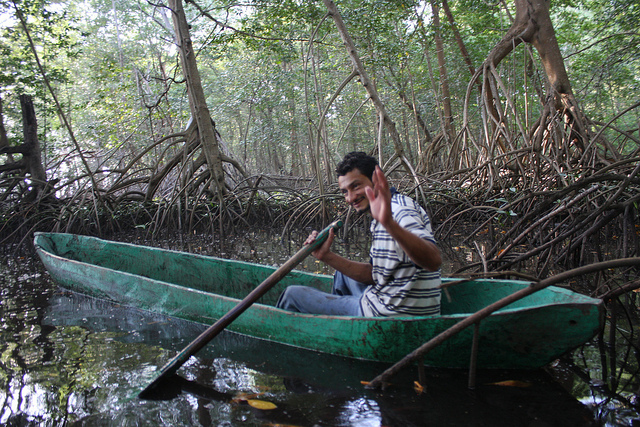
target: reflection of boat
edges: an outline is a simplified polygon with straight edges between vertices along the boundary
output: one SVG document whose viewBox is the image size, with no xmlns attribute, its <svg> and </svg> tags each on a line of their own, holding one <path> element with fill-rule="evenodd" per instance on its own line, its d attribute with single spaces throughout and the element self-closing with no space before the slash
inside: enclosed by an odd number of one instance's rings
<svg viewBox="0 0 640 427">
<path fill-rule="evenodd" d="M 424 377 L 427 391 L 421 395 L 414 391 L 415 369 L 403 369 L 390 380 L 389 393 L 373 393 L 364 389 L 361 382 L 370 380 L 387 368 L 388 364 L 351 359 L 295 348 L 230 332 L 224 331 L 181 368 L 180 374 L 167 378 L 162 387 L 153 397 L 157 400 L 172 399 L 170 406 L 176 425 L 193 425 L 194 401 L 202 408 L 226 406 L 227 410 L 219 409 L 217 414 L 234 414 L 239 409 L 226 394 L 241 395 L 252 390 L 268 391 L 268 399 L 287 411 L 291 418 L 271 420 L 259 424 L 288 425 L 344 425 L 346 420 L 360 420 L 351 424 L 372 424 L 380 418 L 379 425 L 418 426 L 429 420 L 429 425 L 532 425 L 585 426 L 596 425 L 590 411 L 550 377 L 547 370 L 482 370 L 478 372 L 476 393 L 469 391 L 467 370 L 447 369 L 425 369 Z M 84 424 L 99 425 L 127 424 L 159 424 L 156 406 L 146 406 L 141 410 L 141 401 L 129 398 L 148 382 L 148 363 L 159 354 L 158 363 L 162 363 L 186 346 L 188 342 L 206 329 L 205 325 L 125 306 L 74 292 L 59 292 L 50 297 L 43 324 L 56 327 L 58 336 L 77 337 L 77 329 L 65 328 L 79 326 L 100 334 L 80 335 L 84 345 L 92 347 L 81 360 L 102 364 L 99 370 L 109 372 L 107 384 L 118 384 L 117 390 L 108 394 L 98 393 L 96 399 L 110 399 L 101 406 L 112 408 L 84 419 Z M 121 360 L 141 361 L 141 366 L 124 369 Z M 108 356 L 101 361 L 94 358 L 96 349 L 102 349 Z M 213 422 L 199 424 L 223 424 L 224 415 L 217 415 Z M 517 382 L 520 387 L 498 385 L 506 381 Z M 78 357 L 77 352 L 64 352 L 67 357 Z M 123 347 L 112 344 L 112 340 L 128 344 Z M 243 424 L 258 424 L 250 418 Z M 243 423 L 236 417 L 233 425 Z"/>
<path fill-rule="evenodd" d="M 91 237 L 57 233 L 36 233 L 35 244 L 38 254 L 54 279 L 64 287 L 97 297 L 104 298 L 128 305 L 193 321 L 210 324 L 226 313 L 276 269 L 271 267 L 130 244 L 111 242 Z M 443 298 L 442 316 L 373 318 L 310 315 L 283 311 L 272 306 L 279 294 L 289 284 L 302 284 L 327 290 L 331 284 L 330 276 L 293 271 L 272 290 L 231 324 L 228 329 L 244 334 L 308 349 L 355 358 L 389 362 L 395 362 L 432 337 L 489 304 L 527 286 L 527 282 L 503 280 L 474 280 L 457 284 L 448 290 L 451 299 Z M 590 339 L 601 328 L 602 312 L 600 301 L 558 287 L 549 287 L 510 305 L 483 320 L 480 329 L 480 350 L 478 356 L 478 366 L 488 368 L 533 368 L 542 366 Z M 464 330 L 426 355 L 425 362 L 429 366 L 464 367 L 469 364 L 472 330 Z"/>
<path fill-rule="evenodd" d="M 198 369 L 217 365 L 210 360 L 224 358 L 223 364 L 232 366 L 237 363 L 241 372 L 245 372 L 247 368 L 267 374 L 281 376 L 290 381 L 301 381 L 322 388 L 333 388 L 352 387 L 372 378 L 388 367 L 388 364 L 358 360 L 310 351 L 223 330 L 211 343 L 197 353 L 199 361 L 191 362 L 199 365 Z M 43 322 L 47 325 L 58 327 L 80 326 L 92 331 L 107 333 L 116 341 L 141 346 L 130 350 L 142 353 L 150 346 L 164 348 L 168 356 L 172 356 L 205 330 L 206 325 L 160 314 L 144 311 L 74 292 L 64 291 L 51 297 Z M 182 370 L 194 369 L 193 366 Z M 128 357 L 122 353 L 121 358 Z"/>
</svg>

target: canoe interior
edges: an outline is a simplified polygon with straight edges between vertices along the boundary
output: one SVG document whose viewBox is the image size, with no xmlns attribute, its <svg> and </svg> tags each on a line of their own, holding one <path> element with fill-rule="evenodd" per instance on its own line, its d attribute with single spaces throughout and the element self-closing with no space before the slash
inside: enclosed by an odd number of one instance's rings
<svg viewBox="0 0 640 427">
<path fill-rule="evenodd" d="M 36 244 L 46 251 L 64 258 L 127 273 L 237 299 L 242 299 L 273 272 L 277 268 L 262 265 L 130 244 L 107 241 L 91 237 L 60 233 L 50 234 L 39 234 Z M 442 297 L 442 315 L 454 315 L 467 316 L 508 295 L 528 285 L 528 282 L 484 279 L 463 282 L 449 287 Z M 544 291 L 535 293 L 506 307 L 500 311 L 512 311 L 525 307 L 529 308 L 557 303 L 591 303 L 593 299 L 561 288 L 551 287 Z M 285 287 L 293 284 L 311 286 L 328 292 L 331 288 L 331 276 L 293 270 L 258 302 L 267 305 L 275 305 L 280 294 Z M 443 283 L 459 280 L 444 278 Z"/>
</svg>

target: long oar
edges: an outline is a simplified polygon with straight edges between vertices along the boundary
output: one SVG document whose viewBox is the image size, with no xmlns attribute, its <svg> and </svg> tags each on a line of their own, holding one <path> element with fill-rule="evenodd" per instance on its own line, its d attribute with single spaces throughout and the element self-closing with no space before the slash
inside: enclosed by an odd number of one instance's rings
<svg viewBox="0 0 640 427">
<path fill-rule="evenodd" d="M 322 243 L 327 239 L 330 229 L 336 229 L 342 226 L 342 221 L 337 220 L 320 232 L 313 243 L 304 246 L 292 257 L 265 280 L 232 309 L 206 330 L 163 367 L 160 372 L 157 378 L 153 381 L 143 390 L 139 394 L 140 398 L 148 397 L 150 392 L 156 388 L 165 378 L 172 375 L 193 355 L 201 349 L 255 302 L 275 285 Z"/>
</svg>

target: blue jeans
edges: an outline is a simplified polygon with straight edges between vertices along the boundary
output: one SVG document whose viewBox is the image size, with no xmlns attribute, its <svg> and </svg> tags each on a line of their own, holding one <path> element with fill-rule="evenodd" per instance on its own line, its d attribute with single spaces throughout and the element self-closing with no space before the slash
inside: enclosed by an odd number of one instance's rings
<svg viewBox="0 0 640 427">
<path fill-rule="evenodd" d="M 331 294 L 306 286 L 291 286 L 287 287 L 280 297 L 277 303 L 276 307 L 290 311 L 313 314 L 337 315 L 352 316 L 363 316 L 360 304 L 361 296 L 368 285 L 356 281 L 346 276 L 339 272 L 335 272 L 334 277 L 333 286 Z"/>
</svg>

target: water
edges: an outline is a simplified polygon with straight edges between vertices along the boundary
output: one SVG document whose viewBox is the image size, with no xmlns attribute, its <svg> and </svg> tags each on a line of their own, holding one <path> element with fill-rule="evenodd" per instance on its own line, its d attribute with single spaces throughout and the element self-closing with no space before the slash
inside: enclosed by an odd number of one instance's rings
<svg viewBox="0 0 640 427">
<path fill-rule="evenodd" d="M 29 256 L 19 257 L 7 251 L 1 264 L 0 339 L 0 424 L 20 426 L 29 425 L 57 426 L 62 425 L 113 426 L 144 425 L 367 426 L 496 426 L 591 426 L 604 419 L 609 425 L 633 425 L 637 412 L 619 399 L 609 397 L 590 378 L 585 382 L 567 368 L 558 367 L 551 371 L 480 371 L 476 389 L 468 390 L 466 371 L 427 369 L 425 390 L 421 393 L 413 387 L 418 374 L 415 369 L 403 370 L 385 391 L 368 390 L 361 383 L 379 375 L 387 366 L 305 351 L 225 332 L 189 360 L 155 400 L 141 400 L 136 395 L 157 375 L 157 370 L 204 330 L 206 326 L 121 306 L 61 289 L 51 281 L 39 262 Z M 268 262 L 279 263 L 278 256 L 286 258 L 279 239 L 275 238 L 266 250 L 247 243 L 256 239 L 250 236 L 224 248 L 243 259 L 275 257 Z M 313 271 L 321 267 L 309 258 L 303 267 Z M 585 371 L 596 379 L 600 368 L 589 365 Z M 357 245 L 343 249 L 350 253 L 360 254 L 363 248 Z M 198 252 L 198 243 L 182 243 L 183 248 Z M 275 409 L 258 409 L 264 402 L 275 405 Z M 176 245 L 175 240 L 155 243 L 159 246 Z M 575 359 L 578 368 L 584 349 Z"/>
</svg>

